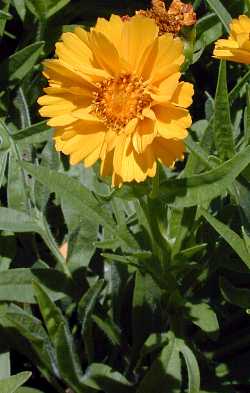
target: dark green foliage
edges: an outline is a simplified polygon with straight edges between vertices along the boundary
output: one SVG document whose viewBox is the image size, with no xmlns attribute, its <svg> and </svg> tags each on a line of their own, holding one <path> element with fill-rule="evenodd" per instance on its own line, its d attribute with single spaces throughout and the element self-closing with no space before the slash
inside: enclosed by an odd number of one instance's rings
<svg viewBox="0 0 250 393">
<path fill-rule="evenodd" d="M 250 11 L 250 1 L 192 0 L 198 16 L 196 28 L 184 34 L 186 42 L 185 80 L 189 80 L 196 86 L 192 109 L 193 125 L 186 141 L 187 160 L 171 172 L 159 167 L 158 177 L 141 184 L 129 184 L 116 191 L 98 177 L 98 167 L 86 169 L 81 164 L 70 168 L 67 157 L 57 154 L 52 138 L 53 130 L 39 116 L 36 102 L 45 85 L 41 63 L 43 59 L 53 56 L 54 46 L 62 32 L 71 30 L 78 24 L 88 28 L 94 25 L 98 16 L 107 17 L 112 13 L 133 15 L 135 9 L 146 8 L 151 4 L 146 0 L 1 0 L 0 5 L 0 393 L 246 393 L 250 391 L 250 337 L 249 333 L 250 295 L 249 283 L 250 251 L 250 72 L 246 66 L 218 61 L 211 58 L 214 41 L 228 32 L 231 18 Z M 67 258 L 61 255 L 60 246 L 68 242 Z"/>
</svg>

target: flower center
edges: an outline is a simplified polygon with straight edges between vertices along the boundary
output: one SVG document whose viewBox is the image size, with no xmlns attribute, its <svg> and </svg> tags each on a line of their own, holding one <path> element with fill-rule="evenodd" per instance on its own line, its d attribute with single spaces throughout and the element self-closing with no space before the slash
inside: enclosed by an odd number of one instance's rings
<svg viewBox="0 0 250 393">
<path fill-rule="evenodd" d="M 129 74 L 123 74 L 115 78 L 106 79 L 96 84 L 97 89 L 94 93 L 94 98 L 92 103 L 93 109 L 93 113 L 107 125 L 107 127 L 118 131 L 126 126 L 129 121 L 134 118 L 142 118 L 142 113 L 143 109 L 149 106 L 151 102 L 151 96 L 145 92 L 145 86 L 142 80 Z"/>
</svg>

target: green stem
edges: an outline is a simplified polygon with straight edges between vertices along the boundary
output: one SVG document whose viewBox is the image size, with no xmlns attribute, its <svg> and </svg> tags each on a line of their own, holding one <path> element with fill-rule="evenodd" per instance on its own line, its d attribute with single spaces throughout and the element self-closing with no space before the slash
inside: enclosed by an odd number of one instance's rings
<svg viewBox="0 0 250 393">
<path fill-rule="evenodd" d="M 152 181 L 152 189 L 149 195 L 150 198 L 152 199 L 156 199 L 159 193 L 159 163 L 157 163 L 156 175 L 155 176 Z"/>
<path fill-rule="evenodd" d="M 31 122 L 29 109 L 22 87 L 19 87 L 17 92 L 18 102 L 20 106 L 19 109 L 21 124 L 21 129 L 26 128 L 31 126 Z"/>
</svg>

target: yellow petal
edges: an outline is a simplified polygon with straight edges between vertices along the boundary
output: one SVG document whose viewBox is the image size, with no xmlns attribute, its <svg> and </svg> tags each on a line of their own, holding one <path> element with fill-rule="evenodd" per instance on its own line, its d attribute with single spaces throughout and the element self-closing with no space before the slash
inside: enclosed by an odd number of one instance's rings
<svg viewBox="0 0 250 393">
<path fill-rule="evenodd" d="M 101 148 L 104 138 L 105 132 L 97 132 L 99 133 L 91 132 L 93 133 L 88 133 L 74 136 L 74 137 L 64 143 L 62 150 L 64 154 L 70 155 L 70 163 L 73 165 L 85 159 L 94 152 L 97 148 Z"/>
<path fill-rule="evenodd" d="M 175 138 L 176 139 L 183 139 L 187 136 L 187 132 L 186 128 L 190 127 L 192 122 L 191 117 L 188 111 L 182 108 L 171 106 L 173 105 L 163 106 L 157 105 L 159 106 L 153 107 L 157 118 L 156 125 L 157 130 L 160 136 L 169 139 Z"/>
<path fill-rule="evenodd" d="M 90 37 L 91 42 L 91 46 L 95 55 L 95 58 L 100 68 L 102 68 L 108 72 L 112 76 L 117 76 L 120 72 L 120 61 L 118 52 L 114 45 L 101 33 L 99 33 L 94 30 L 92 30 Z"/>
<path fill-rule="evenodd" d="M 62 42 L 56 44 L 56 53 L 59 58 L 74 67 L 80 64 L 84 64 L 88 66 L 93 66 L 93 56 L 92 52 L 86 44 L 75 34 L 71 32 L 66 33 L 62 34 Z"/>
<path fill-rule="evenodd" d="M 158 28 L 154 20 L 145 17 L 140 15 L 136 15 L 128 21 L 124 22 L 124 26 L 122 32 L 122 56 L 128 63 L 130 67 L 130 71 L 136 73 L 139 66 L 145 50 L 152 44 L 158 33 Z"/>
<path fill-rule="evenodd" d="M 101 176 L 108 176 L 112 175 L 113 167 L 113 151 L 111 152 L 107 152 L 102 160 L 100 168 L 100 172 Z"/>
<path fill-rule="evenodd" d="M 154 153 L 158 160 L 159 160 L 164 164 L 169 167 L 173 166 L 176 160 L 181 160 L 184 158 L 185 146 L 183 142 L 178 140 L 174 140 L 161 138 L 156 138 L 153 143 L 153 145 Z"/>
<path fill-rule="evenodd" d="M 151 144 L 156 135 L 155 121 L 153 121 L 149 118 L 145 118 L 139 122 L 135 132 L 132 137 L 132 140 L 133 146 L 137 153 L 141 154 L 147 147 L 147 146 Z"/>
<path fill-rule="evenodd" d="M 122 30 L 124 26 L 124 23 L 119 16 L 115 15 L 112 15 L 109 21 L 103 18 L 98 18 L 94 30 L 103 34 L 116 48 L 119 53 L 120 53 L 121 49 L 121 36 Z"/>
<path fill-rule="evenodd" d="M 175 38 L 170 34 L 167 33 L 157 38 L 153 43 L 148 51 L 146 58 L 144 61 L 144 65 L 141 72 L 144 79 L 149 80 L 153 83 L 159 83 L 175 72 L 179 72 L 181 64 L 184 62 L 183 47 L 183 43 L 179 38 Z"/>
<path fill-rule="evenodd" d="M 187 82 L 182 82 L 180 83 L 179 83 L 171 99 L 171 102 L 178 106 L 185 108 L 189 107 L 192 103 L 192 97 L 194 94 L 194 89 L 192 84 Z"/>
<path fill-rule="evenodd" d="M 159 87 L 154 89 L 152 94 L 151 92 L 150 94 L 151 96 L 155 102 L 162 103 L 170 101 L 178 85 L 178 82 L 180 78 L 181 74 L 179 72 L 175 73 L 174 73 L 170 76 L 162 81 L 159 85 Z"/>
<path fill-rule="evenodd" d="M 77 120 L 70 114 L 66 114 L 64 115 L 56 116 L 50 119 L 47 123 L 50 127 L 56 127 L 68 125 L 72 123 Z"/>
</svg>

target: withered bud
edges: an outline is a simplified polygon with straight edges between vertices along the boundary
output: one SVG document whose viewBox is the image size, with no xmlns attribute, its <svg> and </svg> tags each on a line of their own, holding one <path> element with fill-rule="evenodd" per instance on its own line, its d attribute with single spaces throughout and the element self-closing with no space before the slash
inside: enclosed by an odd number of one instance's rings
<svg viewBox="0 0 250 393">
<path fill-rule="evenodd" d="M 159 28 L 159 35 L 166 33 L 171 33 L 176 36 L 184 26 L 193 26 L 196 22 L 196 14 L 191 4 L 186 4 L 179 0 L 173 0 L 168 10 L 166 8 L 165 2 L 162 0 L 152 0 L 152 5 L 150 9 L 136 11 L 136 14 L 142 15 L 146 16 L 155 20 Z"/>
</svg>

